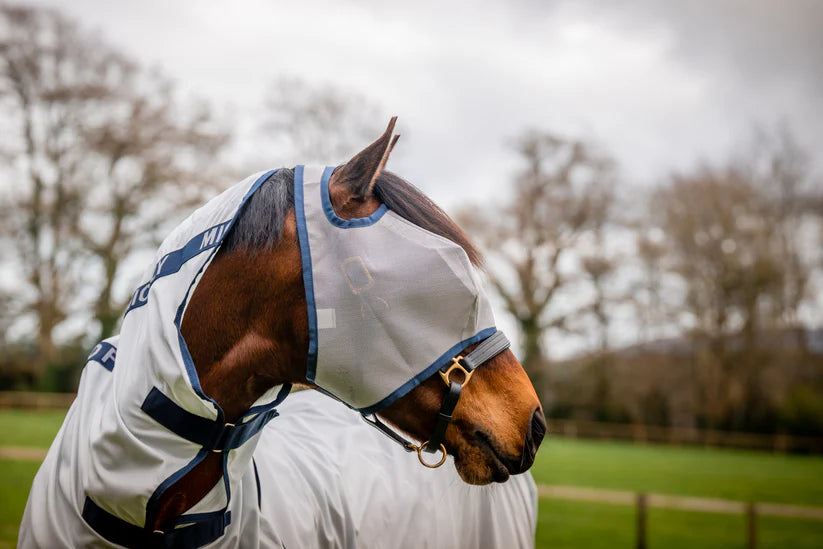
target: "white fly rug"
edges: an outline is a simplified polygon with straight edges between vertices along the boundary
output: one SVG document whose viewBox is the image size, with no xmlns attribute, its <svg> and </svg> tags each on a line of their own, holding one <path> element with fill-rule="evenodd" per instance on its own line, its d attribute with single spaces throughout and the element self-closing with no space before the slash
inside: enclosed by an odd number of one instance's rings
<svg viewBox="0 0 823 549">
<path fill-rule="evenodd" d="M 246 178 L 193 213 L 165 239 L 128 308 L 120 335 L 97 346 L 83 372 L 77 396 L 35 479 L 21 525 L 20 547 L 111 547 L 110 539 L 133 546 L 191 546 L 208 544 L 223 547 L 399 547 L 429 547 L 530 546 L 533 542 L 536 501 L 531 477 L 519 476 L 504 485 L 476 488 L 463 484 L 450 465 L 433 472 L 420 466 L 416 458 L 361 421 L 359 414 L 315 394 L 295 395 L 279 407 L 281 417 L 266 425 L 286 391 L 274 386 L 232 428 L 225 427 L 222 409 L 201 390 L 198 377 L 179 328 L 188 300 L 246 200 L 273 171 Z M 225 482 L 220 482 L 166 533 L 152 533 L 143 526 L 151 523 L 165 490 L 215 449 L 223 449 Z M 453 245 L 421 237 L 420 246 L 429 247 L 445 273 L 460 289 L 468 308 L 478 311 L 467 325 L 460 325 L 453 338 L 481 335 L 490 316 L 482 312 L 484 299 L 471 273 L 463 275 L 465 261 L 454 261 Z M 355 404 L 386 406 L 439 366 L 421 358 L 412 369 L 397 370 L 389 386 L 377 388 Z M 322 204 L 330 168 L 299 169 L 294 181 L 296 195 L 304 189 L 314 189 L 305 204 Z M 376 222 L 368 229 L 376 238 L 405 237 Z M 314 215 L 307 211 L 306 226 L 310 230 L 314 222 L 329 223 L 321 207 Z M 349 397 L 331 378 L 327 388 Z M 363 272 L 333 270 L 345 278 Z M 318 248 L 311 255 L 322 264 Z M 319 360 L 318 382 L 325 364 Z M 331 329 L 318 321 L 318 331 Z M 394 219 L 387 211 L 384 222 Z"/>
<path fill-rule="evenodd" d="M 281 415 L 264 427 L 254 452 L 252 465 L 246 470 L 232 499 L 231 510 L 233 519 L 224 536 L 208 547 L 237 547 L 444 548 L 533 548 L 537 507 L 537 490 L 530 473 L 513 476 L 505 483 L 479 487 L 466 484 L 457 475 L 451 456 L 445 466 L 432 471 L 421 466 L 414 453 L 409 453 L 364 422 L 359 413 L 315 391 L 293 392 L 279 407 Z M 84 498 L 78 478 L 83 476 L 84 466 L 78 459 L 83 431 L 87 429 L 95 400 L 102 399 L 112 374 L 93 360 L 84 369 L 80 391 L 89 391 L 95 383 L 102 391 L 96 398 L 77 399 L 36 477 L 20 530 L 19 547 L 113 547 L 86 525 L 80 515 Z"/>
</svg>

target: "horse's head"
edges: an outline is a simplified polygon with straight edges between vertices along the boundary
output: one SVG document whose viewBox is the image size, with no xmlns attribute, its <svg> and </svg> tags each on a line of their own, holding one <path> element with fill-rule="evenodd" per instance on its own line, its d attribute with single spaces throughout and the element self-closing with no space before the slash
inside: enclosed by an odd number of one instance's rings
<svg viewBox="0 0 823 549">
<path fill-rule="evenodd" d="M 476 484 L 506 481 L 510 475 L 526 471 L 533 462 L 536 451 L 546 431 L 546 422 L 536 393 L 526 373 L 511 351 L 507 349 L 493 355 L 473 370 L 468 380 L 462 372 L 451 372 L 450 380 L 464 385 L 443 438 L 444 448 L 454 456 L 457 470 L 466 482 Z M 385 203 L 392 211 L 426 231 L 444 237 L 460 247 L 463 261 L 450 260 L 456 270 L 467 269 L 473 278 L 481 257 L 461 230 L 427 197 L 395 175 L 382 170 L 396 140 L 392 135 L 394 124 L 393 118 L 388 129 L 379 139 L 333 173 L 328 184 L 328 194 L 335 214 L 343 219 L 369 218 Z M 439 414 L 452 387 L 435 371 L 433 375 L 377 413 L 396 427 L 421 441 L 429 441 L 437 427 Z M 420 324 L 437 325 L 441 312 L 421 307 Z M 454 356 L 465 356 L 483 342 L 476 339 L 468 346 L 456 348 Z M 477 311 L 470 310 L 463 319 L 452 320 L 469 325 Z M 431 251 L 433 264 L 442 262 L 443 250 Z M 402 296 L 407 301 L 420 302 L 421 295 Z M 374 364 L 375 376 L 380 376 L 379 364 Z M 394 260 L 401 263 L 409 258 L 398 257 Z M 478 298 L 486 308 L 485 295 Z M 460 286 L 461 280 L 455 277 L 453 283 Z"/>
<path fill-rule="evenodd" d="M 365 413 L 375 413 L 431 449 L 443 448 L 454 456 L 457 469 L 464 480 L 475 485 L 504 480 L 529 468 L 547 427 L 540 404 L 528 377 L 508 347 L 506 337 L 495 331 L 491 310 L 478 277 L 480 255 L 457 225 L 418 189 L 383 169 L 394 142 L 393 119 L 384 135 L 339 169 L 313 170 L 306 179 L 304 167 L 275 172 L 248 198 L 189 300 L 180 329 L 196 369 L 202 391 L 219 405 L 227 421 L 235 422 L 276 384 L 310 382 Z M 162 494 L 153 526 L 165 525 L 207 494 L 223 473 L 221 455 L 213 452 Z M 439 374 L 458 356 L 464 357 L 445 383 Z M 459 368 L 473 371 L 465 380 Z"/>
</svg>

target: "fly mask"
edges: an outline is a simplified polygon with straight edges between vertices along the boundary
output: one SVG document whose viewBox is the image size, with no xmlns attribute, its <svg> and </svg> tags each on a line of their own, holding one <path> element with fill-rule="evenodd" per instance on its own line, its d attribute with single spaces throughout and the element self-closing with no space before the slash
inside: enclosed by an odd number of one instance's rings
<svg viewBox="0 0 823 549">
<path fill-rule="evenodd" d="M 329 196 L 329 181 L 335 168 L 296 167 L 294 179 L 295 212 L 302 260 L 309 324 L 309 351 L 306 378 L 335 398 L 360 411 L 365 417 L 386 408 L 440 369 L 448 389 L 433 437 L 420 447 L 404 440 L 376 418 L 370 422 L 409 450 L 443 450 L 441 443 L 463 385 L 469 381 L 472 369 L 510 346 L 504 335 L 496 330 L 490 304 L 477 272 L 463 248 L 400 217 L 382 204 L 370 217 L 343 219 L 336 215 Z M 460 350 L 485 340 L 473 354 L 452 361 Z M 451 379 L 455 367 L 463 370 L 462 379 Z"/>
</svg>

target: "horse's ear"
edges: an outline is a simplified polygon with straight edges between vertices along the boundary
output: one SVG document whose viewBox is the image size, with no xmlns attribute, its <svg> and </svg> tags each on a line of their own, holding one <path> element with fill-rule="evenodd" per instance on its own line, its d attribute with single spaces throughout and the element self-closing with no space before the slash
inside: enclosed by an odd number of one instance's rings
<svg viewBox="0 0 823 549">
<path fill-rule="evenodd" d="M 391 118 L 386 130 L 377 140 L 360 152 L 334 173 L 330 184 L 347 189 L 352 198 L 362 199 L 370 195 L 377 179 L 384 167 L 399 135 L 392 136 L 397 117 Z"/>
</svg>

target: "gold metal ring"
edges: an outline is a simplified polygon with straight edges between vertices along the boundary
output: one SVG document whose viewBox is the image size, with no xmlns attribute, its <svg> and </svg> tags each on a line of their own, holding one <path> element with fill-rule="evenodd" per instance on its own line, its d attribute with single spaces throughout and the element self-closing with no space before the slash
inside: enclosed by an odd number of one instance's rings
<svg viewBox="0 0 823 549">
<path fill-rule="evenodd" d="M 430 464 L 425 461 L 422 456 L 422 452 L 424 447 L 428 444 L 428 440 L 416 448 L 418 458 L 421 464 L 428 468 L 437 468 L 445 463 L 447 456 L 447 452 L 445 447 L 441 442 L 440 449 L 443 455 L 439 462 L 435 464 Z"/>
</svg>

